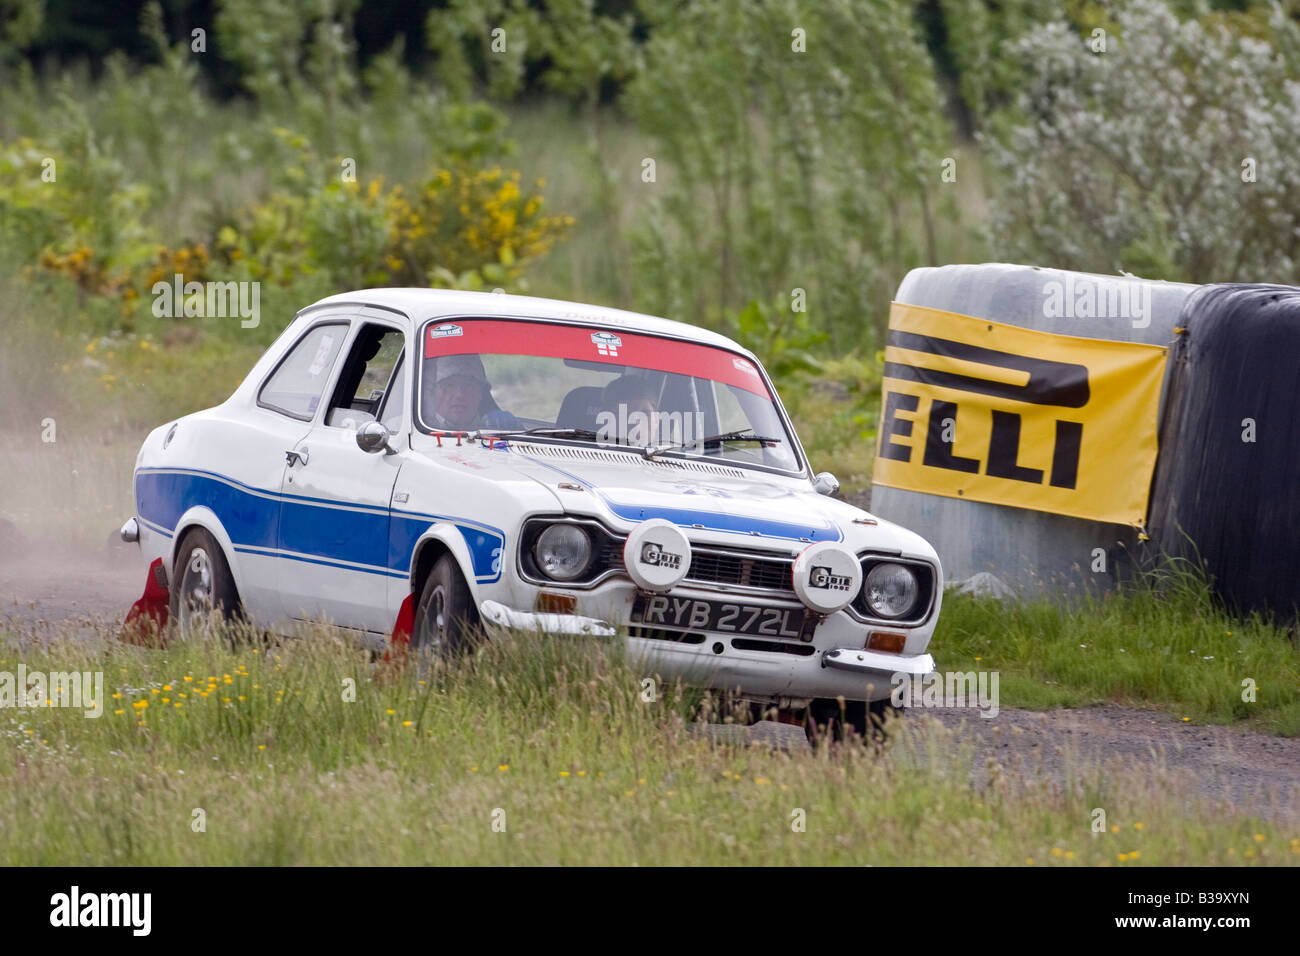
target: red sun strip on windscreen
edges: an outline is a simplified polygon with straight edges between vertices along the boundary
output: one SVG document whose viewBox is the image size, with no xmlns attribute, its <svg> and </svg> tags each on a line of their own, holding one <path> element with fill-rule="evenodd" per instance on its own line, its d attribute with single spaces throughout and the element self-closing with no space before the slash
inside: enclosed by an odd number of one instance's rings
<svg viewBox="0 0 1300 956">
<path fill-rule="evenodd" d="M 513 354 L 573 359 L 677 373 L 716 381 L 748 390 L 770 400 L 771 396 L 755 365 L 743 357 L 719 348 L 647 335 L 553 323 L 484 319 L 470 319 L 436 323 L 428 327 L 424 352 L 426 358 L 458 354 Z"/>
</svg>

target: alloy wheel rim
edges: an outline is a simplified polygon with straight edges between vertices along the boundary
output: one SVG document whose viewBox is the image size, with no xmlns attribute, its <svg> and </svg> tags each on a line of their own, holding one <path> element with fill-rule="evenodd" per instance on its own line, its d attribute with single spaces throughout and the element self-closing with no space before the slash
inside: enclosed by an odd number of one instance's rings
<svg viewBox="0 0 1300 956">
<path fill-rule="evenodd" d="M 212 563 L 205 549 L 198 547 L 192 550 L 186 563 L 180 584 L 179 622 L 183 636 L 193 632 L 197 620 L 206 617 L 213 608 L 213 580 Z"/>
<path fill-rule="evenodd" d="M 430 615 L 432 626 L 430 637 L 431 650 L 439 651 L 447 646 L 447 627 L 445 593 L 440 585 L 433 592 L 430 603 Z"/>
</svg>

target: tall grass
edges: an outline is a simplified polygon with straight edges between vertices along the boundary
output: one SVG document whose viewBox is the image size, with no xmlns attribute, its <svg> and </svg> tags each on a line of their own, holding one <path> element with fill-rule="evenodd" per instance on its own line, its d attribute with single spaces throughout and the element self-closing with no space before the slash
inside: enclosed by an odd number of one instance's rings
<svg viewBox="0 0 1300 956">
<path fill-rule="evenodd" d="M 319 634 L 305 639 L 236 649 L 219 639 L 157 651 L 122 645 L 8 640 L 0 655 L 0 670 L 102 670 L 107 706 L 98 720 L 62 707 L 6 711 L 0 724 L 0 817 L 6 829 L 0 860 L 8 864 L 550 864 L 561 863 L 642 864 L 1185 864 L 1294 862 L 1294 816 L 1264 820 L 1219 809 L 1194 794 L 1195 783 L 1147 768 L 1107 772 L 1073 760 L 1064 782 L 987 767 L 980 784 L 972 783 L 972 751 L 936 725 L 911 718 L 892 746 L 839 745 L 794 752 L 718 745 L 689 732 L 692 698 L 670 687 L 645 703 L 639 673 L 613 649 L 597 643 L 523 636 L 497 641 L 470 660 L 428 673 L 372 663 L 364 653 Z M 1092 835 L 1090 811 L 1101 805 L 1118 831 Z"/>
</svg>

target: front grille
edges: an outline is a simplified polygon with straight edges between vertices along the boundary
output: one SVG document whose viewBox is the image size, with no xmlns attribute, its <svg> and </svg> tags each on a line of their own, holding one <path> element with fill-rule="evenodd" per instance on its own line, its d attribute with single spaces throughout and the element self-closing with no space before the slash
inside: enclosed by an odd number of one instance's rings
<svg viewBox="0 0 1300 956">
<path fill-rule="evenodd" d="M 717 584 L 748 587 L 766 590 L 793 593 L 791 560 L 756 556 L 740 552 L 724 552 L 694 548 L 686 580 L 703 584 Z"/>
<path fill-rule="evenodd" d="M 694 545 L 684 582 L 709 587 L 753 589 L 769 595 L 793 596 L 792 571 L 793 558 L 770 553 Z M 593 586 L 611 573 L 626 574 L 623 551 L 627 540 L 609 531 L 590 519 L 579 519 L 535 517 L 529 520 L 522 531 L 519 558 L 524 578 L 543 584 L 552 584 L 536 569 L 531 547 L 541 530 L 558 520 L 570 521 L 585 527 L 593 537 L 594 553 L 590 565 L 580 579 L 567 583 L 571 586 Z"/>
<path fill-rule="evenodd" d="M 624 570 L 623 554 L 624 546 L 624 541 L 620 539 L 605 538 L 602 542 L 593 563 L 596 568 Z"/>
<path fill-rule="evenodd" d="M 757 555 L 744 552 L 726 552 L 696 547 L 692 549 L 691 564 L 684 580 L 693 584 L 739 586 L 789 594 L 793 594 L 791 560 Z M 607 539 L 603 541 L 595 559 L 594 566 L 604 569 L 624 570 L 622 540 Z"/>
<path fill-rule="evenodd" d="M 627 574 L 623 556 L 626 539 L 591 519 L 540 516 L 529 519 L 522 531 L 519 555 L 521 576 L 537 584 L 586 588 L 594 587 L 609 576 Z M 776 553 L 702 545 L 692 547 L 690 567 L 683 581 L 697 586 L 751 590 L 765 596 L 794 598 L 792 571 L 794 558 Z M 580 579 L 562 584 L 545 579 L 536 568 L 531 551 L 532 543 L 543 528 L 557 521 L 567 521 L 584 526 L 593 535 L 594 557 Z M 864 579 L 874 565 L 881 562 L 899 563 L 911 567 L 918 577 L 918 599 L 908 613 L 897 619 L 875 618 L 866 603 L 865 589 L 861 589 L 846 609 L 851 616 L 864 623 L 906 627 L 917 627 L 928 619 L 935 603 L 936 568 L 927 561 L 886 554 L 868 553 L 860 556 Z M 668 637 L 656 629 L 657 633 L 637 635 L 655 639 L 684 640 L 679 635 Z"/>
</svg>

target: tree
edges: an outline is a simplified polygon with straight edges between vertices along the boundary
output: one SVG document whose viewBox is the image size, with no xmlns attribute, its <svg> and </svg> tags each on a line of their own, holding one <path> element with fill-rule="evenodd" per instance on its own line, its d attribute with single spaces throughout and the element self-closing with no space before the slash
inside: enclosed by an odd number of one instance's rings
<svg viewBox="0 0 1300 956">
<path fill-rule="evenodd" d="M 950 190 L 941 180 L 942 160 L 952 155 L 953 135 L 944 115 L 932 61 L 920 37 L 910 0 L 827 0 L 813 5 L 784 0 L 700 0 L 684 3 L 646 1 L 641 13 L 651 26 L 643 57 L 622 102 L 646 139 L 646 156 L 657 161 L 656 182 L 647 186 L 653 204 L 642 228 L 638 276 L 645 307 L 698 321 L 733 312 L 750 300 L 791 302 L 792 289 L 804 289 L 807 306 L 841 349 L 869 343 L 903 271 L 938 259 L 939 234 Z"/>
</svg>

